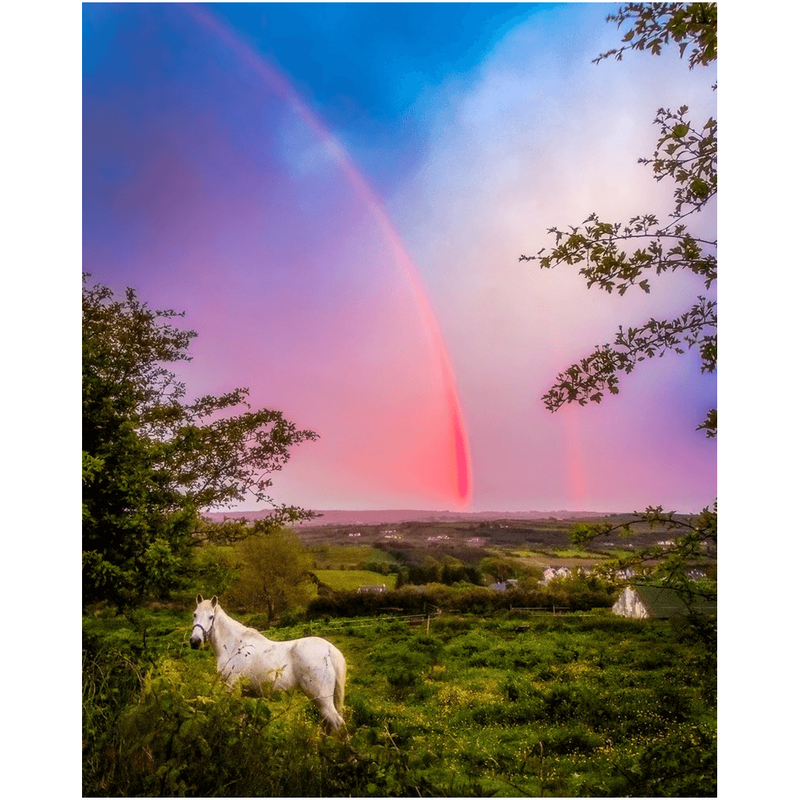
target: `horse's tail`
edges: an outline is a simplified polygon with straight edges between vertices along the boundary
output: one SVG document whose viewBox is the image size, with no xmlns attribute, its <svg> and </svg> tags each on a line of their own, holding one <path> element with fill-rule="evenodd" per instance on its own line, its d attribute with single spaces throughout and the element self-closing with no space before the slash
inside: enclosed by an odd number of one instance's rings
<svg viewBox="0 0 800 800">
<path fill-rule="evenodd" d="M 335 654 L 335 679 L 334 702 L 334 706 L 341 716 L 342 715 L 344 703 L 346 672 L 346 662 L 344 657 L 338 649 L 334 649 Z"/>
</svg>

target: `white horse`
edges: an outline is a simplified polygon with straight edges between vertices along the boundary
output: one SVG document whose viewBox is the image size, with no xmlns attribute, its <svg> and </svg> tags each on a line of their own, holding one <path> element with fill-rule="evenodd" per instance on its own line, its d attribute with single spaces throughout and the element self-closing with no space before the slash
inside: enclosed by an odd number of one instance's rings
<svg viewBox="0 0 800 800">
<path fill-rule="evenodd" d="M 217 660 L 217 669 L 231 688 L 241 681 L 243 693 L 261 698 L 273 692 L 290 691 L 298 688 L 306 694 L 320 711 L 326 732 L 343 733 L 345 724 L 341 713 L 343 708 L 346 665 L 343 655 L 333 644 L 319 637 L 308 637 L 282 642 L 270 640 L 254 629 L 246 626 L 230 617 L 222 608 L 215 595 L 208 601 L 197 595 L 190 642 L 191 647 L 197 649 L 205 640 L 210 642 Z"/>
</svg>

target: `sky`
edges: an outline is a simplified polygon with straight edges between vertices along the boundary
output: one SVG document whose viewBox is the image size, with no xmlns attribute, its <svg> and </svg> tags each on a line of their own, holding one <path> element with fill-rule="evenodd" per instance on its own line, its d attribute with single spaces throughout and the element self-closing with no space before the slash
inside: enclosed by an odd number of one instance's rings
<svg viewBox="0 0 800 800">
<path fill-rule="evenodd" d="M 693 276 L 671 275 L 654 280 L 651 294 L 629 292 L 622 298 L 585 286 L 574 267 L 544 271 L 520 258 L 552 243 L 547 228 L 580 223 L 592 212 L 617 221 L 645 212 L 668 215 L 672 190 L 636 161 L 654 150 L 656 109 L 687 104 L 699 121 L 715 113 L 714 69 L 692 69 L 669 48 L 659 59 L 641 53 L 593 64 L 591 59 L 619 43 L 619 30 L 605 19 L 617 4 L 301 4 L 84 4 L 83 12 L 82 107 L 83 269 L 119 292 L 131 285 L 150 306 L 184 311 L 183 325 L 199 332 L 191 347 L 192 361 L 175 369 L 192 397 L 248 386 L 252 406 L 275 408 L 320 439 L 300 445 L 274 481 L 274 500 L 316 509 L 419 508 L 484 511 L 562 510 L 631 511 L 654 505 L 690 513 L 711 504 L 716 496 L 716 444 L 695 429 L 716 401 L 716 375 L 701 375 L 696 352 L 647 361 L 621 380 L 621 393 L 597 405 L 547 411 L 540 400 L 560 372 L 626 326 L 682 313 L 705 288 Z M 714 208 L 699 229 L 716 236 Z"/>
</svg>

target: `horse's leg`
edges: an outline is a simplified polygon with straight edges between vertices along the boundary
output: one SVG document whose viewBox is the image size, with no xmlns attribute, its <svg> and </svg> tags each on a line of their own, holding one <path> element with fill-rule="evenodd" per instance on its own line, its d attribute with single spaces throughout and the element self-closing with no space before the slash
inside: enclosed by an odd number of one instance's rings
<svg viewBox="0 0 800 800">
<path fill-rule="evenodd" d="M 334 662 L 335 680 L 335 685 L 333 701 L 336 710 L 341 716 L 343 712 L 346 674 L 346 663 L 344 658 L 338 650 L 331 653 Z"/>
<path fill-rule="evenodd" d="M 343 658 L 336 650 L 332 650 L 330 643 L 317 639 L 301 639 L 296 650 L 298 660 L 295 664 L 293 673 L 298 686 L 313 702 L 322 716 L 324 729 L 329 733 L 339 733 L 345 730 L 345 722 L 340 712 L 343 693 L 338 676 L 344 677 L 342 667 Z"/>
<path fill-rule="evenodd" d="M 335 708 L 331 697 L 316 698 L 315 703 L 323 719 L 323 727 L 326 733 L 333 734 L 341 734 L 345 732 L 345 721 Z"/>
<path fill-rule="evenodd" d="M 323 727 L 326 733 L 336 733 L 345 727 L 345 721 L 334 704 L 337 696 L 335 676 L 330 674 L 324 676 L 307 674 L 300 684 L 302 690 L 314 704 L 320 713 L 323 721 Z"/>
</svg>

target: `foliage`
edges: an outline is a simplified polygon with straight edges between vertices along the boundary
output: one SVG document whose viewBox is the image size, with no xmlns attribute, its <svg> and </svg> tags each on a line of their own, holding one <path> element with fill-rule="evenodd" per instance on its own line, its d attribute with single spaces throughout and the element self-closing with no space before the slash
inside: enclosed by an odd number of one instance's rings
<svg viewBox="0 0 800 800">
<path fill-rule="evenodd" d="M 528 616 L 528 627 L 520 633 L 519 618 L 500 614 L 488 618 L 442 617 L 435 620 L 428 635 L 400 623 L 322 630 L 345 654 L 349 665 L 345 712 L 350 738 L 345 744 L 321 735 L 317 710 L 297 694 L 256 701 L 224 690 L 209 651 L 192 651 L 186 643 L 191 615 L 142 610 L 138 628 L 125 619 L 84 618 L 84 796 L 701 796 L 716 794 L 716 672 L 707 665 L 708 654 L 669 622 L 629 620 L 608 615 L 553 617 Z M 302 635 L 303 630 L 286 630 L 285 639 Z"/>
<path fill-rule="evenodd" d="M 461 582 L 466 582 L 482 585 L 482 573 L 477 567 L 467 564 L 454 556 L 446 554 L 438 557 L 426 553 L 422 558 L 420 563 L 409 563 L 403 567 L 398 569 L 403 578 L 401 582 L 416 585 L 439 583 L 446 585 L 451 585 Z"/>
<path fill-rule="evenodd" d="M 480 571 L 489 578 L 492 582 L 500 582 L 508 580 L 510 578 L 519 576 L 519 565 L 507 557 L 493 556 L 483 558 L 480 564 Z"/>
<path fill-rule="evenodd" d="M 196 548 L 192 572 L 194 577 L 193 586 L 196 592 L 208 597 L 225 595 L 233 586 L 236 582 L 240 563 L 233 546 L 207 545 Z"/>
<path fill-rule="evenodd" d="M 623 295 L 634 286 L 649 294 L 651 278 L 670 272 L 682 271 L 701 277 L 707 292 L 715 285 L 717 276 L 717 241 L 690 231 L 689 221 L 697 222 L 717 191 L 717 123 L 713 117 L 699 125 L 692 122 L 685 104 L 676 111 L 660 108 L 654 122 L 660 131 L 652 157 L 638 160 L 652 168 L 656 182 L 668 179 L 673 183 L 673 209 L 667 223 L 648 213 L 635 216 L 626 223 L 607 222 L 593 212 L 578 226 L 548 229 L 555 237 L 555 246 L 519 260 L 537 260 L 542 268 L 577 265 L 588 286 Z M 714 373 L 717 360 L 717 322 L 716 299 L 700 295 L 684 313 L 672 319 L 651 319 L 637 327 L 619 328 L 613 342 L 602 345 L 558 375 L 555 383 L 542 398 L 548 410 L 555 411 L 566 403 L 601 402 L 607 393 L 619 394 L 619 375 L 630 373 L 639 362 L 673 351 L 680 354 L 695 346 L 699 351 L 701 372 Z M 620 61 L 626 51 L 645 51 L 658 56 L 665 44 L 677 42 L 681 58 L 690 46 L 689 68 L 711 65 L 717 57 L 716 3 L 629 3 L 607 19 L 621 25 L 632 23 L 622 38 L 623 45 L 600 55 L 595 62 L 612 56 Z M 643 562 L 656 558 L 660 564 L 656 574 L 673 587 L 688 594 L 694 590 L 685 573 L 696 562 L 716 555 L 716 506 L 706 508 L 693 523 L 684 525 L 660 507 L 651 507 L 636 515 L 640 524 L 666 523 L 670 527 L 685 529 L 668 548 L 653 548 L 637 557 Z M 574 541 L 587 541 L 616 529 L 606 524 L 578 527 L 573 533 Z M 717 434 L 717 409 L 710 409 L 697 428 L 713 439 Z"/>
<path fill-rule="evenodd" d="M 87 286 L 85 275 L 83 294 L 83 602 L 108 599 L 124 607 L 148 595 L 166 593 L 186 576 L 198 514 L 202 509 L 223 506 L 251 497 L 258 501 L 269 501 L 270 475 L 286 464 L 291 446 L 317 438 L 313 432 L 298 429 L 279 412 L 266 409 L 251 411 L 244 387 L 218 397 L 206 396 L 191 403 L 184 402 L 185 386 L 167 366 L 192 360 L 186 351 L 196 332 L 175 327 L 176 311 L 150 309 L 130 287 L 119 300 L 106 285 Z M 276 506 L 274 523 L 310 516 L 298 508 Z"/>
<path fill-rule="evenodd" d="M 332 595 L 319 596 L 310 602 L 306 612 L 309 618 L 322 617 L 352 617 L 384 615 L 389 608 L 408 614 L 420 614 L 435 612 L 449 592 L 448 588 L 441 585 L 431 584 L 424 586 L 407 586 L 381 593 L 360 593 L 356 590 L 347 590 L 339 591 Z"/>
<path fill-rule="evenodd" d="M 464 583 L 450 587 L 440 584 L 427 584 L 423 586 L 406 586 L 379 594 L 344 591 L 316 598 L 308 604 L 307 617 L 346 617 L 377 616 L 387 613 L 387 609 L 410 615 L 430 614 L 439 611 L 480 614 L 491 613 L 512 607 L 550 609 L 554 607 L 588 611 L 597 608 L 610 608 L 615 590 L 614 584 L 594 578 L 575 577 L 567 581 L 557 581 L 546 586 L 520 587 L 511 591 L 503 592 Z"/>
<path fill-rule="evenodd" d="M 264 526 L 258 520 L 253 527 L 253 534 L 239 543 L 235 549 L 240 562 L 237 579 L 226 598 L 233 606 L 266 613 L 268 622 L 272 623 L 282 612 L 295 610 L 306 605 L 315 596 L 315 588 L 312 580 L 313 556 L 293 532 L 286 530 L 272 528 L 270 523 Z"/>
<path fill-rule="evenodd" d="M 384 675 L 392 692 L 395 697 L 407 697 L 411 691 L 420 687 L 424 677 L 439 660 L 443 647 L 439 640 L 430 636 L 416 636 L 407 640 L 401 639 L 382 643 L 371 651 L 369 658 Z"/>
<path fill-rule="evenodd" d="M 677 42 L 681 58 L 689 44 L 693 45 L 688 61 L 690 69 L 698 65 L 706 66 L 717 59 L 717 7 L 715 3 L 649 3 L 629 3 L 616 14 L 608 15 L 608 21 L 616 21 L 618 27 L 629 20 L 633 20 L 633 25 L 623 37 L 624 46 L 610 50 L 597 58 L 595 62 L 611 56 L 621 61 L 625 51 L 638 50 L 647 50 L 654 55 L 660 55 L 662 47 L 672 41 Z"/>
</svg>

